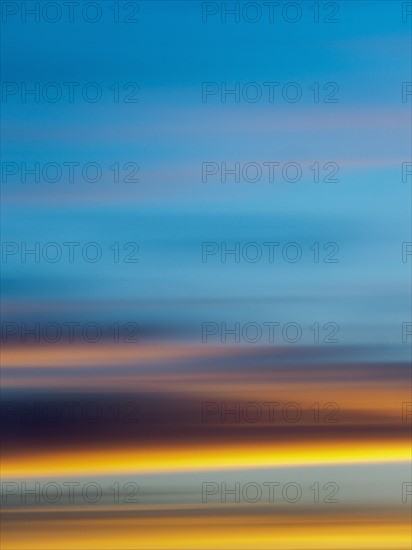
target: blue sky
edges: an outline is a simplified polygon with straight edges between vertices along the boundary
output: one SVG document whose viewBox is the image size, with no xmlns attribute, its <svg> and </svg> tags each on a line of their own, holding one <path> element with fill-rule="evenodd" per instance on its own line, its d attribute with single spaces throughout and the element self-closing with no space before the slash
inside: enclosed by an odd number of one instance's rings
<svg viewBox="0 0 412 550">
<path fill-rule="evenodd" d="M 353 327 L 363 323 L 364 337 L 373 341 L 377 323 L 381 338 L 397 341 L 400 323 L 408 319 L 410 264 L 401 262 L 401 242 L 410 240 L 410 182 L 402 183 L 401 166 L 410 157 L 410 100 L 401 101 L 402 82 L 410 80 L 410 22 L 402 23 L 402 2 L 339 2 L 338 24 L 312 23 L 309 2 L 302 2 L 302 20 L 296 23 L 263 19 L 258 23 L 221 23 L 219 15 L 202 22 L 201 2 L 141 2 L 138 24 L 114 24 L 105 3 L 101 22 L 91 24 L 84 21 L 30 24 L 22 23 L 18 14 L 3 24 L 3 81 L 30 84 L 50 82 L 97 82 L 103 91 L 103 100 L 88 104 L 79 95 L 74 102 L 22 102 L 19 93 L 3 100 L 3 161 L 17 163 L 94 162 L 104 167 L 102 179 L 95 184 L 83 181 L 19 182 L 19 174 L 2 182 L 3 208 L 2 232 L 4 242 L 97 241 L 107 248 L 114 242 L 139 242 L 140 264 L 115 264 L 108 259 L 98 263 L 22 263 L 18 254 L 3 264 L 5 298 L 11 314 L 17 296 L 36 303 L 41 311 L 43 302 L 79 300 L 178 301 L 216 300 L 206 314 L 214 316 L 271 318 L 272 308 L 260 300 L 291 300 L 276 308 L 286 319 L 289 313 L 303 319 L 336 317 L 352 327 L 348 341 L 363 339 Z M 315 242 L 337 242 L 340 248 L 338 265 L 313 264 L 307 256 L 297 264 L 201 263 L 201 247 L 203 241 L 236 242 L 295 241 L 307 249 Z M 295 162 L 305 167 L 303 179 L 297 183 L 260 181 L 254 184 L 201 180 L 201 162 L 245 163 L 266 161 Z M 287 103 L 278 92 L 275 102 L 221 102 L 219 93 L 202 103 L 202 82 L 236 84 L 269 82 L 297 82 L 303 91 L 301 102 Z M 314 161 L 339 163 L 339 183 L 312 182 L 308 168 Z M 112 183 L 109 167 L 114 162 L 139 164 L 139 183 Z M 113 103 L 113 83 L 137 82 L 139 103 Z M 339 84 L 338 103 L 313 103 L 313 82 Z M 204 311 L 187 306 L 167 313 L 169 325 L 202 321 Z M 253 308 L 229 311 L 219 302 L 227 299 L 252 300 Z M 144 315 L 153 323 L 163 323 L 164 310 L 147 306 Z"/>
</svg>

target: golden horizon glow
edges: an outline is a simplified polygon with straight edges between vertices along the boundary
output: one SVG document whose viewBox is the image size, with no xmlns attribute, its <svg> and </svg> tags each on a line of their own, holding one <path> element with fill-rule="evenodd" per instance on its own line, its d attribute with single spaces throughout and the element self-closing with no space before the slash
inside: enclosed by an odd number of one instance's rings
<svg viewBox="0 0 412 550">
<path fill-rule="evenodd" d="M 353 517 L 343 520 L 318 517 L 310 518 L 303 516 L 288 517 L 280 519 L 274 514 L 272 518 L 268 517 L 226 515 L 222 517 L 212 514 L 205 517 L 178 517 L 166 517 L 161 520 L 162 529 L 158 530 L 159 518 L 136 518 L 74 519 L 56 519 L 53 523 L 36 519 L 28 522 L 28 530 L 16 529 L 11 525 L 5 535 L 8 550 L 84 550 L 208 550 L 212 549 L 223 550 L 306 550 L 347 550 L 351 548 L 358 550 L 410 550 L 410 526 L 407 521 L 381 517 L 379 521 Z"/>
<path fill-rule="evenodd" d="M 227 446 L 209 444 L 201 446 L 181 446 L 177 448 L 163 447 L 149 448 L 97 449 L 64 451 L 60 453 L 38 453 L 24 456 L 12 455 L 2 460 L 2 477 L 25 476 L 45 476 L 73 474 L 84 475 L 90 474 L 133 473 L 131 472 L 148 473 L 192 471 L 269 468 L 276 467 L 376 463 L 394 463 L 409 462 L 412 457 L 412 447 L 410 441 L 398 442 L 384 448 L 381 441 L 371 442 L 361 442 L 335 441 L 329 444 L 321 443 L 313 445 L 292 443 L 281 445 L 233 445 Z"/>
</svg>

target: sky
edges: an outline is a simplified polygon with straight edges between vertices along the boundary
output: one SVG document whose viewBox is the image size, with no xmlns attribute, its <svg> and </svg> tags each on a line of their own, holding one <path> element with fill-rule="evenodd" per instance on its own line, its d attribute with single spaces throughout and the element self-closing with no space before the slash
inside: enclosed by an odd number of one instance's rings
<svg viewBox="0 0 412 550">
<path fill-rule="evenodd" d="M 2 417 L 6 422 L 2 468 L 6 494 L 2 538 L 5 549 L 158 549 L 162 548 L 389 549 L 410 548 L 410 498 L 402 502 L 402 483 L 410 483 L 411 377 L 411 147 L 412 143 L 411 2 L 389 1 L 291 2 L 103 1 L 93 2 L 1 2 L 1 161 Z M 301 502 L 245 502 L 202 501 L 202 483 L 250 482 L 298 482 L 307 489 Z M 21 483 L 65 482 L 69 479 L 104 486 L 102 501 L 92 503 L 76 494 L 75 502 L 20 500 Z M 263 411 L 265 402 L 298 403 L 303 417 L 272 422 L 266 414 L 253 423 L 241 415 L 232 424 L 221 411 L 253 401 Z M 144 486 L 139 504 L 114 505 L 109 488 L 116 481 Z M 338 483 L 340 504 L 317 507 L 308 488 L 315 483 Z M 314 417 L 314 403 L 324 415 L 338 405 L 337 423 Z M 90 401 L 103 415 L 94 423 L 87 414 Z M 50 401 L 61 416 L 50 418 L 43 410 Z M 212 404 L 210 423 L 203 420 L 204 402 Z M 136 423 L 127 421 L 137 406 L 142 415 Z M 78 403 L 75 416 L 69 404 Z"/>
</svg>

